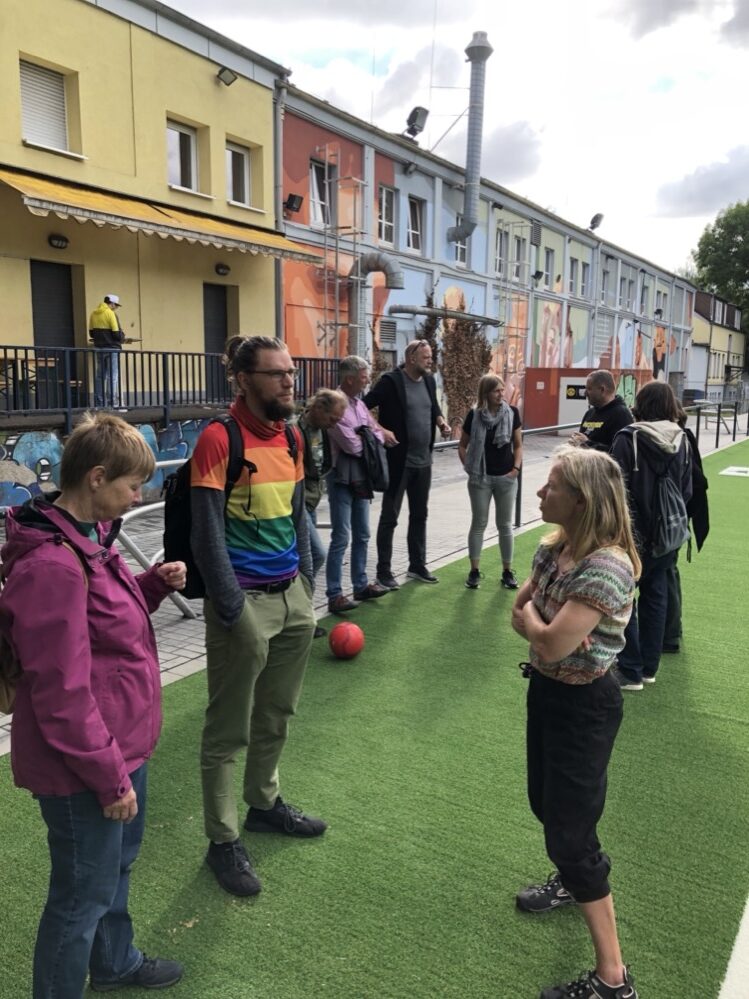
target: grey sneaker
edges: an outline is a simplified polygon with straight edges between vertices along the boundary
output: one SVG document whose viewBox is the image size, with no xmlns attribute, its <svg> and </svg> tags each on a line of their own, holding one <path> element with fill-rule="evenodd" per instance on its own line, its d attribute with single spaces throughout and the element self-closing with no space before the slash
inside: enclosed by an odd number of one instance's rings
<svg viewBox="0 0 749 999">
<path fill-rule="evenodd" d="M 544 989 L 540 995 L 540 999 L 638 999 L 638 994 L 634 985 L 634 981 L 627 968 L 625 968 L 625 980 L 621 985 L 611 986 L 602 981 L 594 971 L 587 972 L 578 979 L 561 985 Z"/>
<path fill-rule="evenodd" d="M 567 905 L 576 904 L 572 895 L 563 887 L 559 873 L 555 871 L 543 885 L 531 885 L 519 892 L 516 897 L 516 906 L 524 912 L 537 913 L 546 912 Z"/>
<path fill-rule="evenodd" d="M 509 589 L 517 589 L 519 585 L 514 573 L 512 569 L 504 569 L 500 580 L 503 587 Z"/>
<path fill-rule="evenodd" d="M 399 590 L 400 585 L 392 573 L 378 573 L 377 578 L 377 583 L 384 588 L 391 590 Z"/>
<path fill-rule="evenodd" d="M 408 568 L 407 577 L 428 584 L 435 584 L 439 582 L 438 578 L 429 572 L 429 570 L 425 567 L 418 567 L 414 568 Z"/>
</svg>

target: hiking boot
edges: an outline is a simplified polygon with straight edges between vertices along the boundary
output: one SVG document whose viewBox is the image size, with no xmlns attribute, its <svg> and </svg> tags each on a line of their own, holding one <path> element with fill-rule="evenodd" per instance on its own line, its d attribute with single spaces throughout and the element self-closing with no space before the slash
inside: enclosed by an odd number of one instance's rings
<svg viewBox="0 0 749 999">
<path fill-rule="evenodd" d="M 308 816 L 292 805 L 284 802 L 279 795 L 271 809 L 265 810 L 250 807 L 244 824 L 246 830 L 254 832 L 278 832 L 297 837 L 315 837 L 324 833 L 328 824 L 321 819 Z"/>
<path fill-rule="evenodd" d="M 206 858 L 206 862 L 213 871 L 220 886 L 229 893 L 241 897 L 253 896 L 261 892 L 261 883 L 254 870 L 249 856 L 243 844 L 238 839 L 232 842 L 218 844 L 211 841 Z"/>
<path fill-rule="evenodd" d="M 408 568 L 407 577 L 428 584 L 435 584 L 439 582 L 438 578 L 431 574 L 426 567 L 419 567 L 415 568 Z"/>
<path fill-rule="evenodd" d="M 633 680 L 625 676 L 618 667 L 612 667 L 611 671 L 612 675 L 619 685 L 620 689 L 623 691 L 643 691 L 643 681 Z"/>
<path fill-rule="evenodd" d="M 465 586 L 470 589 L 478 589 L 480 585 L 480 581 L 482 577 L 482 573 L 477 569 L 471 569 L 465 582 Z"/>
<path fill-rule="evenodd" d="M 319 638 L 324 637 L 327 633 L 327 629 L 317 624 L 313 633 L 313 638 Z"/>
<path fill-rule="evenodd" d="M 389 588 L 383 586 L 377 583 L 370 583 L 362 590 L 354 592 L 354 599 L 357 601 L 363 601 L 378 598 L 383 596 L 390 592 Z"/>
<path fill-rule="evenodd" d="M 330 613 L 341 614 L 354 609 L 358 606 L 357 602 L 347 597 L 343 594 L 339 594 L 334 597 L 330 598 L 328 602 L 328 609 Z"/>
<path fill-rule="evenodd" d="M 174 985 L 183 978 L 184 968 L 179 962 L 158 958 L 150 958 L 143 954 L 143 960 L 140 966 L 129 975 L 114 982 L 108 983 L 97 983 L 92 980 L 90 984 L 92 990 L 103 992 L 126 988 L 160 989 Z"/>
<path fill-rule="evenodd" d="M 504 569 L 500 580 L 502 587 L 509 589 L 517 589 L 519 585 L 516 577 L 512 569 Z"/>
<path fill-rule="evenodd" d="M 559 873 L 555 872 L 549 878 L 546 883 L 539 885 L 531 885 L 520 891 L 516 896 L 516 906 L 524 912 L 537 913 L 545 912 L 571 904 L 575 904 L 575 900 L 569 892 L 563 887 Z"/>
<path fill-rule="evenodd" d="M 626 967 L 624 984 L 616 986 L 611 986 L 602 981 L 594 971 L 588 972 L 575 981 L 571 981 L 566 984 L 544 989 L 540 995 L 540 999 L 638 999 L 638 994 L 634 985 L 634 981 Z"/>
<path fill-rule="evenodd" d="M 400 585 L 392 573 L 386 573 L 378 573 L 377 578 L 377 583 L 384 588 L 391 590 L 399 590 Z"/>
</svg>

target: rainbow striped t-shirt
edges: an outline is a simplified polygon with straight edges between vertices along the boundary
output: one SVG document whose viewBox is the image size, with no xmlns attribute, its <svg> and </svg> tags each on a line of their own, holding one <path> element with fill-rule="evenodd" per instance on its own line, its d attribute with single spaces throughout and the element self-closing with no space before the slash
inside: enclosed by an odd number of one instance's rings
<svg viewBox="0 0 749 999">
<path fill-rule="evenodd" d="M 292 515 L 292 498 L 296 484 L 304 479 L 303 456 L 301 441 L 295 463 L 291 458 L 283 422 L 268 426 L 255 419 L 241 399 L 230 410 L 240 426 L 244 444 L 244 458 L 258 468 L 251 476 L 245 467 L 231 493 L 225 516 L 225 535 L 228 554 L 239 585 L 244 588 L 292 578 L 298 574 L 299 560 L 295 527 Z M 191 486 L 225 490 L 229 448 L 227 431 L 220 423 L 212 423 L 204 430 L 199 439 L 192 458 Z"/>
</svg>

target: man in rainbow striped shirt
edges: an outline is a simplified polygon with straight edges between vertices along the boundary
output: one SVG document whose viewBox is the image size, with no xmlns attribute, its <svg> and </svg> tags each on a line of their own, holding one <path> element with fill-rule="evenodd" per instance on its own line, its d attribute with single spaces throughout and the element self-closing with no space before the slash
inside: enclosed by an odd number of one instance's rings
<svg viewBox="0 0 749 999">
<path fill-rule="evenodd" d="M 312 563 L 304 501 L 304 473 L 301 435 L 295 429 L 296 447 L 291 449 L 284 421 L 293 413 L 295 370 L 283 342 L 271 338 L 235 336 L 226 345 L 227 373 L 239 393 L 229 411 L 239 426 L 244 444 L 244 468 L 227 501 L 225 497 L 229 444 L 227 429 L 216 421 L 204 429 L 193 453 L 191 487 L 192 526 L 191 546 L 208 594 L 205 601 L 208 695 L 201 754 L 205 830 L 210 841 L 206 861 L 223 889 L 239 897 L 257 894 L 262 887 L 239 836 L 238 814 L 233 789 L 234 762 L 242 750 L 246 751 L 243 798 L 249 807 L 243 828 L 311 838 L 323 834 L 327 824 L 284 802 L 279 793 L 278 765 L 301 690 L 315 625 L 312 603 Z"/>
</svg>

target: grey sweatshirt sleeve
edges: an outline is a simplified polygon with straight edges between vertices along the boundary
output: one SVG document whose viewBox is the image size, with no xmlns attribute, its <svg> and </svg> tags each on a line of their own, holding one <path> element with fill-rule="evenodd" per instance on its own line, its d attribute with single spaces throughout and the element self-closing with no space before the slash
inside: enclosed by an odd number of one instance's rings
<svg viewBox="0 0 749 999">
<path fill-rule="evenodd" d="M 295 529 L 299 559 L 299 571 L 313 587 L 313 567 L 306 510 L 305 503 L 304 484 L 302 480 L 296 484 L 292 498 L 292 517 Z"/>
<path fill-rule="evenodd" d="M 245 597 L 237 582 L 226 547 L 224 523 L 224 512 L 225 496 L 223 491 L 202 487 L 192 487 L 190 495 L 192 522 L 190 541 L 195 560 L 205 584 L 206 592 L 222 624 L 230 629 L 239 618 L 244 607 Z"/>
</svg>

